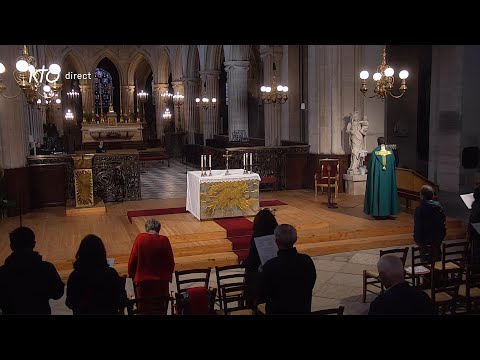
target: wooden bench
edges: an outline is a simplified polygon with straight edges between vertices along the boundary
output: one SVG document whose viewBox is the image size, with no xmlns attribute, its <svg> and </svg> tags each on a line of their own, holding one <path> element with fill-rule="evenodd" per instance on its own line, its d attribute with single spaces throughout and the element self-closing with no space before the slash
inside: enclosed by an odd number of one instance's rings
<svg viewBox="0 0 480 360">
<path fill-rule="evenodd" d="M 167 166 L 170 167 L 170 158 L 172 157 L 161 152 L 154 152 L 144 151 L 146 152 L 141 152 L 139 153 L 139 157 L 141 164 L 142 168 L 144 166 L 146 161 L 162 161 L 162 163 L 166 161 L 167 162 Z"/>
<path fill-rule="evenodd" d="M 429 185 L 433 188 L 434 192 L 434 200 L 438 200 L 439 187 L 435 184 L 413 170 L 409 169 L 401 168 L 396 168 L 397 191 L 399 198 L 402 198 L 406 200 L 406 208 L 410 209 L 411 205 L 411 201 L 420 202 L 420 188 L 424 185 Z"/>
<path fill-rule="evenodd" d="M 263 177 L 261 178 L 260 185 L 266 185 L 262 190 L 268 190 L 273 191 L 276 183 L 277 179 L 275 176 L 271 176 L 269 177 Z"/>
</svg>

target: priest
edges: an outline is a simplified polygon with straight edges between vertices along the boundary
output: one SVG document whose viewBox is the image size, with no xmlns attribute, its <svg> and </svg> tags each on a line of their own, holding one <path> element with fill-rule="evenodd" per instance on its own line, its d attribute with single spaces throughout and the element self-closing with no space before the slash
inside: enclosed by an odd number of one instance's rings
<svg viewBox="0 0 480 360">
<path fill-rule="evenodd" d="M 400 212 L 396 181 L 395 166 L 395 157 L 392 151 L 385 148 L 385 140 L 382 136 L 377 139 L 378 146 L 372 152 L 369 160 L 364 205 L 364 213 L 379 218 L 388 218 Z"/>
</svg>

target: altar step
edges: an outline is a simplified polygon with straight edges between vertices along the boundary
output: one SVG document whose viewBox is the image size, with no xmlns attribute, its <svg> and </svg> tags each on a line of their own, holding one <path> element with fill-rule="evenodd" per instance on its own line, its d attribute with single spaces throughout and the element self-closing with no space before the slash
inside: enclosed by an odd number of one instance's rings
<svg viewBox="0 0 480 360">
<path fill-rule="evenodd" d="M 360 238 L 354 238 L 339 240 L 304 243 L 297 244 L 296 247 L 299 252 L 314 256 L 324 255 L 370 249 L 383 248 L 395 246 L 410 246 L 415 245 L 412 234 L 396 234 L 394 235 L 390 235 Z M 465 238 L 465 231 L 461 232 L 447 232 L 446 240 L 453 240 Z"/>
</svg>

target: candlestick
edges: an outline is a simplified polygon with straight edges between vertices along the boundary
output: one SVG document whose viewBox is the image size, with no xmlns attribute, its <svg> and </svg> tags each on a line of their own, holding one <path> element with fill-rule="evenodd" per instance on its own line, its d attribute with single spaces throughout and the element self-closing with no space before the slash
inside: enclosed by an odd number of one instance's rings
<svg viewBox="0 0 480 360">
<path fill-rule="evenodd" d="M 252 161 L 253 153 L 250 153 L 250 166 L 252 166 Z"/>
<path fill-rule="evenodd" d="M 211 159 L 212 159 L 211 155 L 209 155 L 209 167 L 211 170 Z"/>
</svg>

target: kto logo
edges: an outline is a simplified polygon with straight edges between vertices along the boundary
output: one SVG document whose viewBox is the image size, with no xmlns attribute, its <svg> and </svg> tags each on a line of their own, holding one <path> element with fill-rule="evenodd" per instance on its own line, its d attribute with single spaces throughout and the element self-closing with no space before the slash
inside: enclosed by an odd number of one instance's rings
<svg viewBox="0 0 480 360">
<path fill-rule="evenodd" d="M 36 84 L 41 84 L 44 79 L 49 83 L 54 83 L 59 80 L 61 70 L 60 66 L 56 64 L 51 64 L 48 69 L 43 65 L 41 69 L 37 69 L 31 64 L 28 69 L 30 74 L 29 81 L 31 84 L 33 79 Z"/>
</svg>

